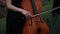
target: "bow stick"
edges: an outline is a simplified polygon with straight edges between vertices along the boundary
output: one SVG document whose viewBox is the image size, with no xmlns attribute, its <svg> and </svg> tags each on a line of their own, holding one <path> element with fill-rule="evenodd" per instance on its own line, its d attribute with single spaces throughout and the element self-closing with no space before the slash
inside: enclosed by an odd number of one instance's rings
<svg viewBox="0 0 60 34">
<path fill-rule="evenodd" d="M 52 10 L 59 9 L 60 7 L 55 7 L 57 8 L 54 8 L 50 10 L 37 14 L 32 16 L 32 18 L 33 18 L 42 14 L 44 14 L 48 12 L 51 12 Z"/>
</svg>

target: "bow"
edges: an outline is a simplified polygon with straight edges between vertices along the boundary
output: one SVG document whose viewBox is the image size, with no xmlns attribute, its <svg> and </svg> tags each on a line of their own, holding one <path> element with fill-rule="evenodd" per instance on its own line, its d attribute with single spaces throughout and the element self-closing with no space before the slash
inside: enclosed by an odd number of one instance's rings
<svg viewBox="0 0 60 34">
<path fill-rule="evenodd" d="M 60 7 L 56 7 L 56 8 L 51 9 L 47 11 L 37 14 L 32 16 L 32 18 L 40 15 L 43 14 L 47 13 L 53 11 L 51 10 L 59 9 Z"/>
</svg>

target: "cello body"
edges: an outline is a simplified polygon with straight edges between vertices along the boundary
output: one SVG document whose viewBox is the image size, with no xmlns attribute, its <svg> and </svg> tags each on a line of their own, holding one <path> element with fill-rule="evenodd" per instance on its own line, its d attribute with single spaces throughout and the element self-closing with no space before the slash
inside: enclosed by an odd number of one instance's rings
<svg viewBox="0 0 60 34">
<path fill-rule="evenodd" d="M 24 26 L 23 31 L 22 33 L 25 34 L 49 34 L 49 30 L 48 26 L 44 20 L 43 20 L 42 16 L 37 16 L 31 19 L 26 19 L 26 22 Z M 33 16 L 34 11 L 33 13 L 34 10 L 32 6 L 31 0 L 24 0 L 21 2 L 21 7 L 22 5 L 23 9 L 29 11 Z M 38 8 L 39 13 L 42 13 L 42 5 L 41 0 L 36 0 L 37 3 L 36 4 Z"/>
</svg>

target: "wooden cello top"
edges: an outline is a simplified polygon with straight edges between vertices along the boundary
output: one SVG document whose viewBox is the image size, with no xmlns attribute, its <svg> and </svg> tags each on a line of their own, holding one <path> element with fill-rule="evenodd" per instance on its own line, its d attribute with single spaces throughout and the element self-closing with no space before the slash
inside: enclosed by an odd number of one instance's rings
<svg viewBox="0 0 60 34">
<path fill-rule="evenodd" d="M 32 23 L 33 26 L 32 27 L 35 29 L 36 28 L 36 30 L 37 30 L 38 26 L 41 28 L 41 32 L 40 32 L 41 34 L 49 34 L 49 29 L 46 23 L 41 17 L 38 18 L 38 17 L 34 18 L 32 21 L 34 22 Z M 21 5 L 23 8 L 24 9 L 28 11 L 33 15 L 34 13 L 33 11 L 34 11 L 33 6 L 32 6 L 32 0 L 24 0 L 21 2 Z M 33 34 L 33 33 L 36 34 L 37 33 L 37 31 L 32 32 L 32 30 L 30 30 L 30 28 L 28 28 L 30 22 L 27 20 L 26 24 L 25 25 L 23 33 L 24 32 L 24 34 L 27 33 L 27 34 L 30 34 L 30 33 Z M 35 0 L 36 1 L 36 6 L 37 6 L 38 10 L 41 13 L 42 12 L 42 3 L 41 0 Z M 37 20 L 41 20 L 38 23 L 36 23 L 37 22 Z M 27 31 L 27 28 L 29 31 Z M 40 27 L 40 25 L 42 26 Z M 36 24 L 38 24 L 36 25 Z M 31 28 L 31 29 L 33 29 Z M 36 21 L 36 22 L 35 21 Z M 34 23 L 34 24 L 33 23 Z M 35 28 L 34 28 L 35 27 Z M 26 31 L 27 31 L 27 32 Z M 31 32 L 30 32 L 31 31 Z"/>
<path fill-rule="evenodd" d="M 24 9 L 28 11 L 32 14 L 33 14 L 33 10 L 34 12 L 32 5 L 32 0 L 23 0 L 21 3 L 21 5 Z M 39 12 L 41 13 L 42 11 L 42 4 L 40 0 L 36 0 L 36 4 Z"/>
</svg>

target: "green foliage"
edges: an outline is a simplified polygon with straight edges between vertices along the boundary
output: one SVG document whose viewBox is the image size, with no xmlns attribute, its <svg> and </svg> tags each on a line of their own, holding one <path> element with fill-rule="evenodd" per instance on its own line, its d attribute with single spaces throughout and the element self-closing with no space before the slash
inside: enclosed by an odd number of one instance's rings
<svg viewBox="0 0 60 34">
<path fill-rule="evenodd" d="M 0 34 L 5 34 L 6 32 L 6 18 L 2 18 L 1 20 L 0 18 Z"/>
</svg>

